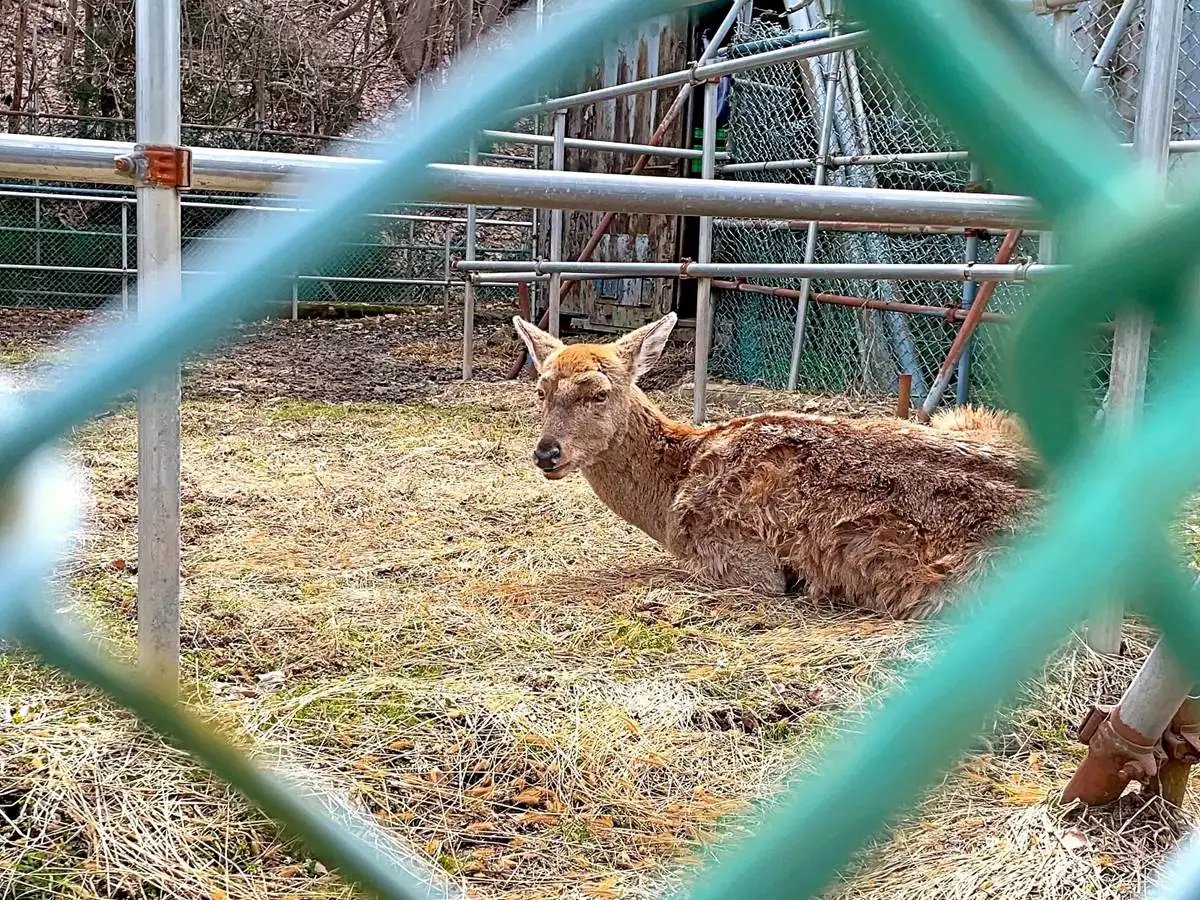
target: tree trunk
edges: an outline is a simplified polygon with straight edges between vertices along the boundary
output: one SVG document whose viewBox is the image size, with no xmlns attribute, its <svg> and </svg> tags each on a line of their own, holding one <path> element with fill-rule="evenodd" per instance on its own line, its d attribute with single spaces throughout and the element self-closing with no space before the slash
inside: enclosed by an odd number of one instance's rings
<svg viewBox="0 0 1200 900">
<path fill-rule="evenodd" d="M 61 65 L 64 75 L 69 76 L 73 66 L 74 52 L 77 29 L 78 0 L 68 0 L 65 21 L 64 42 L 62 50 Z"/>
<path fill-rule="evenodd" d="M 27 0 L 18 0 L 18 22 L 15 35 L 14 48 L 14 75 L 12 95 L 10 109 L 15 112 L 22 110 L 24 86 L 25 70 L 25 37 L 28 19 Z M 9 133 L 16 133 L 19 129 L 20 117 L 15 115 L 9 115 Z"/>
</svg>

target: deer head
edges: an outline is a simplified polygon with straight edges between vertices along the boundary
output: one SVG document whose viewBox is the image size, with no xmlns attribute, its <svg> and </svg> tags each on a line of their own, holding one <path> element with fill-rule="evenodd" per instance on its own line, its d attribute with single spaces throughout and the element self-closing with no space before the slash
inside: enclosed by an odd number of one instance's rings
<svg viewBox="0 0 1200 900">
<path fill-rule="evenodd" d="M 535 462 L 547 479 L 557 480 L 578 469 L 587 467 L 616 444 L 626 429 L 631 408 L 638 402 L 633 389 L 638 379 L 656 363 L 678 318 L 672 312 L 660 319 L 609 344 L 566 344 L 518 317 L 513 319 L 516 330 L 526 345 L 539 376 L 537 386 L 542 412 L 542 430 L 534 451 Z"/>
</svg>

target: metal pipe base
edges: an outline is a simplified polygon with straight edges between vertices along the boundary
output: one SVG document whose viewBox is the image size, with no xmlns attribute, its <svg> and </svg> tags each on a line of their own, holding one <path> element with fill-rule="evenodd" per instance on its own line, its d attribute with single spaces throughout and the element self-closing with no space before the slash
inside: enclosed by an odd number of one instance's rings
<svg viewBox="0 0 1200 900">
<path fill-rule="evenodd" d="M 1122 721 L 1117 707 L 1095 706 L 1089 713 L 1079 730 L 1079 740 L 1088 746 L 1088 752 L 1062 794 L 1063 803 L 1078 800 L 1089 806 L 1101 806 L 1117 800 L 1132 780 L 1148 785 L 1157 774 L 1163 757 L 1157 739 L 1142 734 Z"/>
</svg>

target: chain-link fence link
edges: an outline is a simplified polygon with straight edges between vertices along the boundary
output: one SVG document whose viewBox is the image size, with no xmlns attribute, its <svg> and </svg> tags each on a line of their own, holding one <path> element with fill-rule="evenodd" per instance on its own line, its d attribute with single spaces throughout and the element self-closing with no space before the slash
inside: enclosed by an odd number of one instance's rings
<svg viewBox="0 0 1200 900">
<path fill-rule="evenodd" d="M 812 184 L 819 152 L 820 127 L 828 93 L 834 97 L 826 184 L 931 191 L 992 190 L 985 171 L 974 184 L 961 145 L 868 47 L 846 51 L 836 64 L 825 56 L 760 68 L 732 78 L 727 136 L 734 166 L 724 177 L 779 184 Z M 814 279 L 798 373 L 799 388 L 824 392 L 896 393 L 900 373 L 912 374 L 914 397 L 924 397 L 951 345 L 959 323 L 936 312 L 968 305 L 977 289 L 957 282 L 879 281 Z M 713 373 L 778 388 L 787 384 L 796 326 L 797 298 L 721 290 L 716 292 Z M 968 235 L 964 230 L 840 229 L 822 226 L 814 248 L 814 263 L 953 263 L 968 260 Z M 717 262 L 763 263 L 804 260 L 807 237 L 806 223 L 718 220 L 713 242 Z M 1140 9 L 1123 36 L 1098 89 L 1123 140 L 1131 140 L 1137 101 L 1143 13 Z M 1200 38 L 1200 5 L 1189 1 L 1185 10 L 1174 139 L 1192 139 L 1200 122 L 1200 54 L 1193 52 Z M 970 346 L 966 395 L 974 402 L 1000 402 L 1002 348 L 1011 325 L 997 322 L 981 324 Z M 1120 4 L 1117 0 L 1095 0 L 1070 13 L 1067 50 L 1080 81 L 1112 25 Z M 782 44 L 794 30 L 827 28 L 820 15 L 827 4 L 810 4 L 787 25 L 766 16 L 742 24 L 734 39 L 760 49 Z M 1021 283 L 1001 283 L 987 306 L 1007 320 L 1022 309 L 1030 290 Z M 822 295 L 928 308 L 917 314 L 827 304 Z M 1111 334 L 1097 337 L 1093 380 L 1098 398 L 1106 385 Z M 1002 235 L 980 234 L 973 260 L 993 263 Z M 1039 262 L 1039 237 L 1030 234 L 1018 242 L 1013 261 Z M 1052 17 L 1031 17 L 1037 37 L 1051 43 Z M 1178 152 L 1172 159 L 1172 178 L 1181 177 L 1194 155 Z M 762 286 L 799 290 L 798 280 L 761 279 Z M 942 402 L 955 400 L 957 376 Z M 837 157 L 870 158 L 854 165 Z"/>
<path fill-rule="evenodd" d="M 0 185 L 0 305 L 17 307 L 94 308 L 115 297 L 136 303 L 137 219 L 133 191 L 66 184 L 15 182 Z M 319 271 L 299 269 L 294 278 L 280 283 L 273 300 L 281 303 L 377 306 L 461 303 L 462 282 L 450 265 L 465 252 L 466 225 L 465 208 L 426 204 L 390 207 L 364 221 L 358 240 L 347 246 L 333 267 Z M 297 153 L 370 154 L 371 144 L 366 140 L 334 139 L 313 135 L 185 125 L 182 137 L 187 146 Z M 283 198 L 189 192 L 182 200 L 182 233 L 185 246 L 236 240 L 222 224 L 230 215 L 249 206 L 283 216 L 298 214 L 296 205 Z M 479 207 L 477 253 L 480 259 L 521 259 L 533 256 L 534 225 L 531 210 Z M 0 119 L 0 126 L 43 135 L 132 142 L 134 124 L 125 120 L 26 116 Z M 533 147 L 505 144 L 481 155 L 481 164 L 525 167 L 533 162 Z M 511 301 L 513 288 L 481 288 L 480 301 Z M 184 273 L 187 278 L 212 277 L 212 273 Z"/>
</svg>

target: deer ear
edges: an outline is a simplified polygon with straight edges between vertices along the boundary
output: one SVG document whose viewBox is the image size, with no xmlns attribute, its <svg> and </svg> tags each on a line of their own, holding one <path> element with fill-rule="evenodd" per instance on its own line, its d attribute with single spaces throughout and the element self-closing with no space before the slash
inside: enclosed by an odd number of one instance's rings
<svg viewBox="0 0 1200 900">
<path fill-rule="evenodd" d="M 542 372 L 546 361 L 550 355 L 564 346 L 561 341 L 517 315 L 513 320 L 514 325 L 518 335 L 525 344 L 538 372 Z"/>
<path fill-rule="evenodd" d="M 617 353 L 628 365 L 632 376 L 635 380 L 650 370 L 658 360 L 677 321 L 677 315 L 673 311 L 657 321 L 642 327 L 619 339 L 614 345 Z"/>
</svg>

